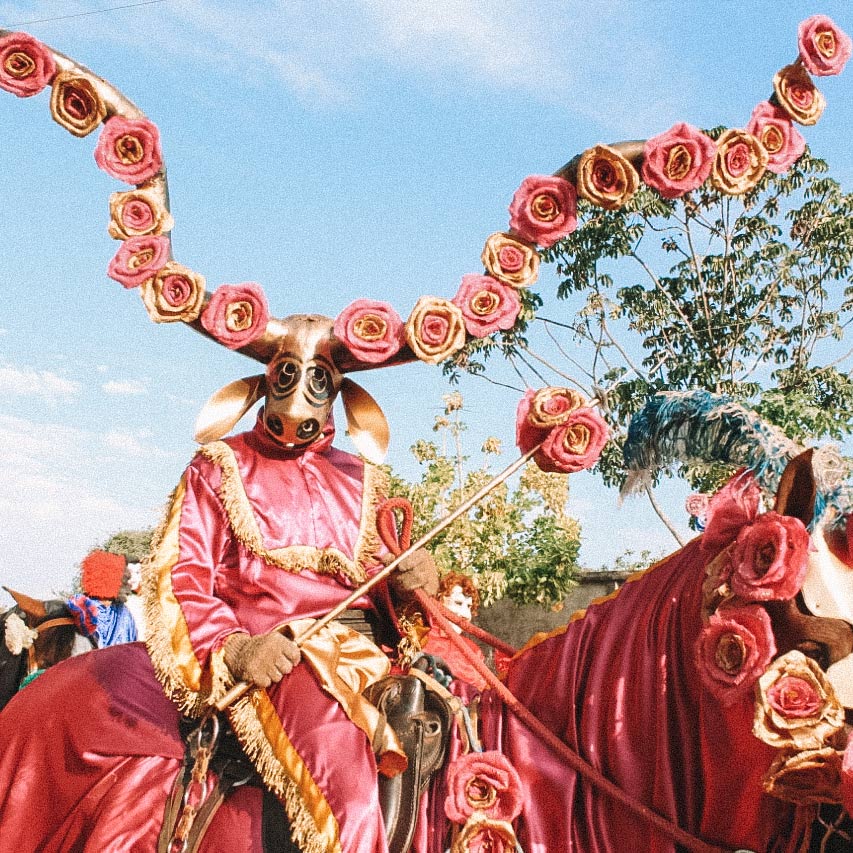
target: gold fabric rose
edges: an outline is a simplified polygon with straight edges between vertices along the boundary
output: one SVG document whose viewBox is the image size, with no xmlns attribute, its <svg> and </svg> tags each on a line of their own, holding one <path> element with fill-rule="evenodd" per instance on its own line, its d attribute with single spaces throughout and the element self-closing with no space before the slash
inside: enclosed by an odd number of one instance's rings
<svg viewBox="0 0 853 853">
<path fill-rule="evenodd" d="M 450 301 L 436 297 L 422 296 L 416 303 L 405 325 L 406 341 L 417 358 L 427 363 L 436 364 L 448 358 L 464 346 L 466 339 L 465 321 L 461 309 Z"/>
<path fill-rule="evenodd" d="M 824 96 L 816 87 L 804 67 L 798 61 L 779 70 L 774 77 L 773 83 L 776 100 L 781 108 L 795 121 L 803 125 L 810 126 L 816 124 L 822 114 L 826 104 Z"/>
<path fill-rule="evenodd" d="M 785 750 L 775 758 L 763 780 L 764 791 L 779 799 L 801 805 L 841 802 L 842 754 L 830 747 L 820 749 L 790 752 Z"/>
<path fill-rule="evenodd" d="M 535 246 L 503 232 L 495 232 L 488 238 L 481 256 L 484 266 L 488 273 L 495 278 L 517 288 L 530 286 L 538 279 L 540 258 Z"/>
<path fill-rule="evenodd" d="M 479 813 L 475 813 L 467 822 L 451 846 L 450 853 L 514 853 L 517 848 L 517 840 L 511 824 L 507 821 L 490 819 Z"/>
<path fill-rule="evenodd" d="M 108 226 L 108 232 L 115 240 L 126 240 L 134 236 L 158 235 L 171 231 L 174 226 L 174 220 L 162 201 L 162 195 L 152 188 L 142 188 L 135 190 L 113 193 L 109 199 L 111 220 Z"/>
<path fill-rule="evenodd" d="M 776 748 L 821 749 L 831 737 L 844 726 L 844 710 L 819 665 L 798 650 L 792 650 L 774 661 L 759 679 L 756 699 L 753 732 L 760 740 Z"/>
<path fill-rule="evenodd" d="M 192 322 L 198 318 L 203 308 L 205 292 L 205 280 L 202 276 L 175 262 L 168 262 L 157 274 L 143 283 L 140 287 L 141 297 L 151 319 L 156 323 L 183 321 Z"/>
<path fill-rule="evenodd" d="M 586 405 L 587 401 L 578 391 L 569 388 L 549 386 L 538 390 L 534 395 L 531 401 L 527 419 L 532 426 L 541 429 L 549 429 L 567 421 L 571 413 Z"/>
<path fill-rule="evenodd" d="M 640 181 L 637 171 L 623 155 L 611 147 L 599 144 L 583 153 L 578 164 L 577 173 L 577 189 L 579 194 L 594 204 L 608 210 L 614 210 L 623 206 L 637 191 Z"/>
<path fill-rule="evenodd" d="M 50 108 L 53 119 L 64 128 L 74 135 L 81 138 L 87 135 L 103 122 L 107 114 L 107 106 L 97 91 L 92 81 L 86 77 L 70 71 L 61 71 L 55 77 L 52 84 Z"/>
<path fill-rule="evenodd" d="M 729 128 L 718 140 L 717 151 L 712 167 L 710 176 L 712 184 L 723 193 L 730 195 L 739 195 L 747 192 L 755 187 L 765 172 L 768 164 L 769 155 L 757 138 L 742 130 Z"/>
</svg>

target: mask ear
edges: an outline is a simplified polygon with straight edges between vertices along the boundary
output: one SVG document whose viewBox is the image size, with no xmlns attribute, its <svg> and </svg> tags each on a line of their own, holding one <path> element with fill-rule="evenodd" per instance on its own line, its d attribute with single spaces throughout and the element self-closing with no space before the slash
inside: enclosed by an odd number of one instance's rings
<svg viewBox="0 0 853 853">
<path fill-rule="evenodd" d="M 205 404 L 196 421 L 194 439 L 201 444 L 217 440 L 228 433 L 246 412 L 265 394 L 266 388 L 265 376 L 263 375 L 247 377 L 228 384 L 213 394 Z"/>
<path fill-rule="evenodd" d="M 344 406 L 347 422 L 347 431 L 358 451 L 367 459 L 375 464 L 381 464 L 387 451 L 390 433 L 387 421 L 377 402 L 361 387 L 345 376 L 341 384 L 340 393 Z"/>
</svg>

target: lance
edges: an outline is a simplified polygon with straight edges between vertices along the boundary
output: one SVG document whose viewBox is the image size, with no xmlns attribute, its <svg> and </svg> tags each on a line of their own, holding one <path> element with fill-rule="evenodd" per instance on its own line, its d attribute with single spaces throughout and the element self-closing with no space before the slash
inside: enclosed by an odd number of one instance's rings
<svg viewBox="0 0 853 853">
<path fill-rule="evenodd" d="M 526 452 L 493 478 L 446 516 L 434 527 L 398 555 L 386 566 L 366 581 L 324 616 L 316 621 L 293 641 L 299 646 L 320 631 L 375 586 L 388 578 L 395 569 L 408 557 L 417 550 L 423 547 L 456 520 L 478 503 L 531 459 L 541 446 L 541 441 Z M 216 703 L 216 709 L 222 712 L 252 689 L 252 685 L 246 682 L 239 682 Z M 284 630 L 284 625 L 276 630 Z"/>
</svg>

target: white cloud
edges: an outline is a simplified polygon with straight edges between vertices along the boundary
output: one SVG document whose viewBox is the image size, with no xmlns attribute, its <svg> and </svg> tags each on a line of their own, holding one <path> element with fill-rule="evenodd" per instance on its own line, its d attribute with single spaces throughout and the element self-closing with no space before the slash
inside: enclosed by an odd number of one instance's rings
<svg viewBox="0 0 853 853">
<path fill-rule="evenodd" d="M 139 434 L 114 430 L 106 433 L 100 439 L 106 448 L 134 457 L 145 457 L 169 455 L 164 451 L 146 443 L 142 440 L 147 436 Z"/>
<path fill-rule="evenodd" d="M 114 380 L 109 380 L 101 386 L 103 391 L 108 394 L 121 395 L 143 395 L 147 393 L 147 389 L 144 384 L 136 380 L 124 380 L 120 381 Z"/>
<path fill-rule="evenodd" d="M 0 394 L 6 394 L 49 399 L 66 398 L 77 395 L 83 387 L 79 382 L 62 377 L 50 371 L 38 370 L 26 367 L 22 368 L 7 364 L 0 364 Z"/>
</svg>

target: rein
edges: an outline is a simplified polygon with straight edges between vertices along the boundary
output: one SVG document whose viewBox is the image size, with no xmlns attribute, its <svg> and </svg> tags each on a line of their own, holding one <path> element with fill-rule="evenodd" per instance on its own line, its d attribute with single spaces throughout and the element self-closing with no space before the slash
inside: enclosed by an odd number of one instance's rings
<svg viewBox="0 0 853 853">
<path fill-rule="evenodd" d="M 637 801 L 574 751 L 533 715 L 471 649 L 465 646 L 453 628 L 453 622 L 468 630 L 463 623 L 472 624 L 461 617 L 449 618 L 449 611 L 421 590 L 415 590 L 414 595 L 427 614 L 448 636 L 457 649 L 498 695 L 510 711 L 518 717 L 533 733 L 547 744 L 576 772 L 591 784 L 608 795 L 692 853 L 730 853 L 728 849 L 709 844 L 688 833 L 647 806 Z M 401 497 L 384 501 L 377 511 L 377 528 L 384 544 L 395 555 L 407 548 L 411 533 L 413 511 L 410 503 Z M 495 648 L 515 654 L 515 650 L 485 632 L 477 630 L 484 635 L 481 639 L 490 644 L 495 640 Z M 403 513 L 402 528 L 398 534 L 395 510 Z"/>
</svg>

